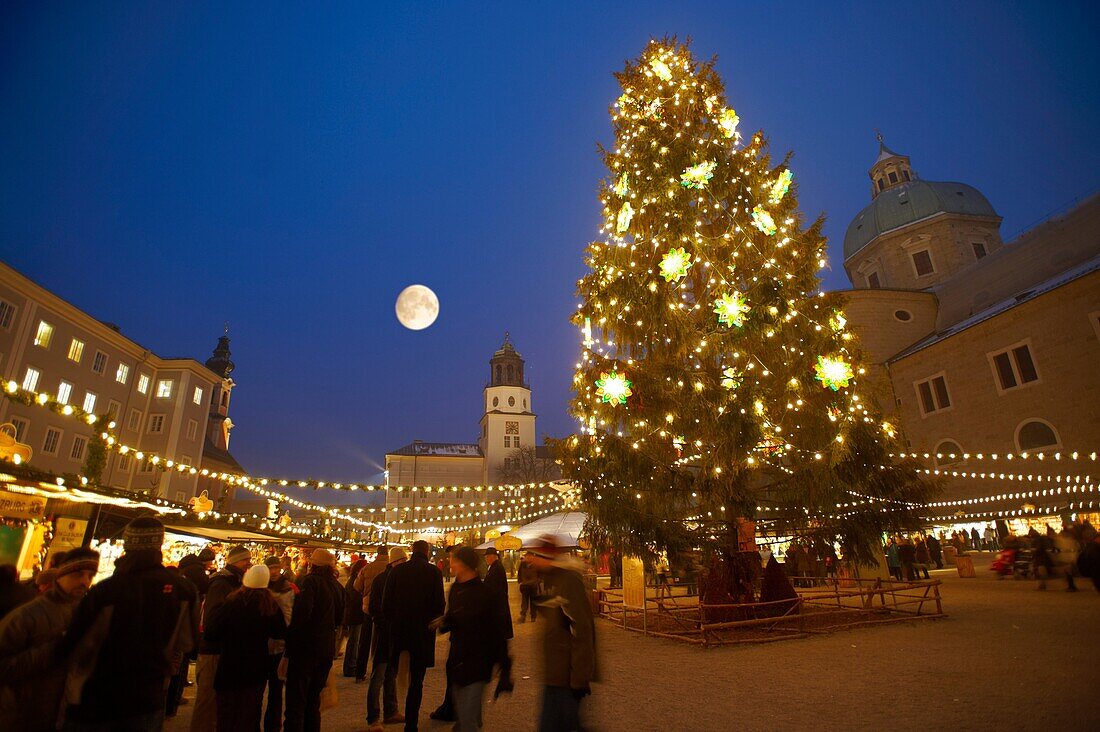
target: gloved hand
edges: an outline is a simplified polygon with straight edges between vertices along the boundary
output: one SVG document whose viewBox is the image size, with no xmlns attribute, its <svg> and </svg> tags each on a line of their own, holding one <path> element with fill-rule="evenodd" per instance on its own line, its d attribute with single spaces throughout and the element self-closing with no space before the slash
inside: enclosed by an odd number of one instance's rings
<svg viewBox="0 0 1100 732">
<path fill-rule="evenodd" d="M 578 701 L 591 694 L 591 688 L 587 685 L 580 688 L 571 688 L 571 692 L 574 698 Z"/>
</svg>

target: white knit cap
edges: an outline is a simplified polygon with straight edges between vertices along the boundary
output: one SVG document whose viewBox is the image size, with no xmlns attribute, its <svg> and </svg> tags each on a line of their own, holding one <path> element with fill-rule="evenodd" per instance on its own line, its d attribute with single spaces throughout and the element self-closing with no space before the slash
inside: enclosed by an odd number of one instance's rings
<svg viewBox="0 0 1100 732">
<path fill-rule="evenodd" d="M 243 580 L 244 587 L 256 589 L 268 588 L 270 580 L 270 572 L 267 566 L 263 564 L 253 565 L 244 575 Z"/>
</svg>

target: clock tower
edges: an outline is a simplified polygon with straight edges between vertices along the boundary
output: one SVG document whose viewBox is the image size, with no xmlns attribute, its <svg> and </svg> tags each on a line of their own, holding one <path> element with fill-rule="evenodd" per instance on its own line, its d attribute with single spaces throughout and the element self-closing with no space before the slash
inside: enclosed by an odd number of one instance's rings
<svg viewBox="0 0 1100 732">
<path fill-rule="evenodd" d="M 531 390 L 524 377 L 524 361 L 515 348 L 506 332 L 502 346 L 495 352 L 490 360 L 490 374 L 488 383 L 484 390 L 484 405 L 479 446 L 484 459 L 484 483 L 489 484 L 499 483 L 499 473 L 506 460 L 512 459 L 515 449 L 523 447 L 536 448 L 535 415 L 532 410 Z"/>
</svg>

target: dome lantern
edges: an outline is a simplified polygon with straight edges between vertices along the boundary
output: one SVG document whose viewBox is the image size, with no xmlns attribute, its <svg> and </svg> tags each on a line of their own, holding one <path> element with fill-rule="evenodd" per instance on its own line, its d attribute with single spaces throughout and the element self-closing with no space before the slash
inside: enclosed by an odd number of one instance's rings
<svg viewBox="0 0 1100 732">
<path fill-rule="evenodd" d="M 917 178 L 916 173 L 912 170 L 908 156 L 895 153 L 885 145 L 883 135 L 876 131 L 876 138 L 879 143 L 879 155 L 868 173 L 872 183 L 872 198 L 877 197 L 881 192 L 906 183 Z"/>
</svg>

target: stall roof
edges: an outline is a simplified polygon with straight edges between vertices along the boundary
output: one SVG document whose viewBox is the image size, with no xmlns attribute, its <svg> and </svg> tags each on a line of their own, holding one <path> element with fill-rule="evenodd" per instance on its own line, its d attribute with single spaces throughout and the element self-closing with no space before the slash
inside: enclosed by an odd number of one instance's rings
<svg viewBox="0 0 1100 732">
<path fill-rule="evenodd" d="M 532 522 L 507 533 L 522 540 L 524 547 L 530 546 L 536 539 L 545 534 L 551 534 L 557 537 L 563 548 L 577 548 L 579 539 L 587 516 L 585 512 L 565 512 L 551 515 Z M 494 542 L 490 541 L 476 547 L 483 550 L 493 546 Z"/>
</svg>

